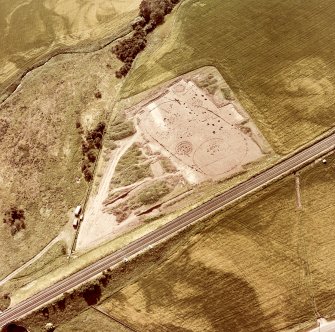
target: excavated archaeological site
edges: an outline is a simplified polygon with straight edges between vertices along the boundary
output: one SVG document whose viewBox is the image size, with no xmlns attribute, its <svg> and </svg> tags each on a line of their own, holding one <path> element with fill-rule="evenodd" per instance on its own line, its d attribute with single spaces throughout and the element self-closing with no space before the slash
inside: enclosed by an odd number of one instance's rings
<svg viewBox="0 0 335 332">
<path fill-rule="evenodd" d="M 148 220 L 163 215 L 166 207 L 172 205 L 195 189 L 197 185 L 207 181 L 209 185 L 215 181 L 231 177 L 243 171 L 244 167 L 257 161 L 270 151 L 268 145 L 245 111 L 236 99 L 227 84 L 216 70 L 206 68 L 178 78 L 150 92 L 142 101 L 124 111 L 127 121 L 132 121 L 137 133 L 117 142 L 117 148 L 112 151 L 104 168 L 98 188 L 89 200 L 77 244 L 77 249 L 83 249 L 104 240 L 116 237 Z"/>
</svg>

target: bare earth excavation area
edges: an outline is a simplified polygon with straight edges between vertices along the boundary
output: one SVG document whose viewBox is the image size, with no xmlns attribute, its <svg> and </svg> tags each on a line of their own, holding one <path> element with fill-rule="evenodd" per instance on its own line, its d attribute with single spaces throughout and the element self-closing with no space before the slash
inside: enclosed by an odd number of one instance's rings
<svg viewBox="0 0 335 332">
<path fill-rule="evenodd" d="M 149 143 L 154 149 L 166 154 L 180 169 L 185 171 L 187 180 L 196 183 L 206 178 L 215 178 L 230 175 L 239 171 L 244 164 L 255 160 L 262 156 L 262 150 L 252 138 L 242 131 L 241 125 L 246 121 L 238 112 L 232 103 L 222 104 L 220 108 L 199 88 L 191 81 L 181 80 L 172 86 L 158 98 L 142 108 L 138 117 L 140 121 L 139 125 Z"/>
<path fill-rule="evenodd" d="M 136 105 L 124 111 L 127 119 L 133 122 L 136 132 L 133 136 L 118 141 L 118 148 L 112 151 L 110 161 L 106 166 L 98 189 L 89 202 L 78 238 L 77 249 L 84 249 L 104 240 L 113 238 L 143 223 L 146 219 L 164 214 L 165 207 L 173 205 L 175 201 L 191 192 L 196 184 L 206 181 L 215 181 L 233 176 L 243 170 L 243 166 L 258 160 L 269 150 L 266 143 L 257 129 L 251 122 L 248 116 L 236 99 L 227 85 L 215 70 L 199 70 L 186 77 L 181 77 L 160 88 Z M 221 89 L 217 87 L 216 92 L 211 94 L 200 83 L 207 80 L 221 83 Z M 131 160 L 131 164 L 137 167 L 127 164 L 127 160 Z"/>
</svg>

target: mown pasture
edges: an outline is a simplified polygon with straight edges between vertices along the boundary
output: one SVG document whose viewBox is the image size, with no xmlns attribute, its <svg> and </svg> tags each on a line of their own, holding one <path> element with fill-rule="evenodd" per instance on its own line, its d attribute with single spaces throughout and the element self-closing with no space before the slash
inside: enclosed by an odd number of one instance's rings
<svg viewBox="0 0 335 332">
<path fill-rule="evenodd" d="M 165 253 L 165 261 L 160 261 L 158 265 L 148 270 L 102 303 L 101 307 L 119 319 L 141 330 L 150 331 L 282 331 L 299 331 L 314 324 L 318 315 L 329 318 L 334 317 L 334 267 L 332 260 L 334 250 L 335 228 L 333 220 L 335 198 L 332 194 L 332 189 L 335 178 L 335 159 L 333 154 L 326 167 L 322 162 L 309 166 L 299 173 L 301 180 L 302 211 L 297 208 L 294 176 L 290 176 L 274 184 L 221 213 L 205 225 L 198 226 L 201 230 L 189 236 L 180 237 L 180 241 L 172 250 Z"/>
</svg>

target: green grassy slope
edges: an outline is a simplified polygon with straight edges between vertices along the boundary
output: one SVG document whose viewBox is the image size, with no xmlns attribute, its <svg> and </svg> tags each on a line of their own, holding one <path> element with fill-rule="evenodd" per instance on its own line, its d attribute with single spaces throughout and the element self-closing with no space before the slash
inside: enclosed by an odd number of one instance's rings
<svg viewBox="0 0 335 332">
<path fill-rule="evenodd" d="M 129 1 L 127 5 L 121 0 L 114 0 L 110 1 L 100 0 L 75 1 L 71 0 L 34 0 L 30 1 L 20 0 L 7 1 L 3 0 L 0 3 L 0 94 L 1 99 L 6 97 L 15 87 L 23 73 L 38 63 L 42 64 L 47 58 L 73 46 L 83 46 L 87 49 L 98 47 L 104 38 L 112 39 L 126 31 L 130 21 L 136 17 L 140 0 Z"/>
</svg>

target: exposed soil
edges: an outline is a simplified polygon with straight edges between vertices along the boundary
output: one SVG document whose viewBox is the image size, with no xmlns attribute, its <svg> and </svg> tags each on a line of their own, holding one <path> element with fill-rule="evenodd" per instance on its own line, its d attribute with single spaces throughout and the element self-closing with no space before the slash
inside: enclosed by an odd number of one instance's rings
<svg viewBox="0 0 335 332">
<path fill-rule="evenodd" d="M 190 81 L 181 80 L 172 86 L 158 98 L 141 108 L 141 113 L 138 117 L 140 121 L 139 126 L 148 140 L 158 150 L 164 149 L 175 163 L 182 164 L 192 175 L 185 175 L 192 183 L 195 178 L 198 182 L 210 178 L 215 179 L 225 177 L 240 171 L 242 166 L 258 159 L 263 155 L 261 148 L 253 140 L 246 130 L 242 130 L 241 126 L 246 120 L 237 110 L 233 103 L 227 103 L 220 108 L 213 102 L 211 97 Z"/>
<path fill-rule="evenodd" d="M 122 156 L 137 138 L 137 133 L 136 135 L 122 141 L 118 149 L 114 150 L 111 156 L 110 162 L 106 169 L 99 185 L 98 192 L 89 199 L 85 213 L 84 221 L 81 226 L 77 242 L 76 249 L 81 250 L 89 246 L 108 235 L 111 237 L 116 236 L 115 229 L 118 225 L 115 216 L 107 213 L 103 212 L 104 202 L 108 196 L 111 178 L 112 178 L 117 164 Z M 129 223 L 123 223 L 121 229 L 126 232 L 130 227 L 124 227 Z"/>
<path fill-rule="evenodd" d="M 266 142 L 230 90 L 227 99 L 226 95 L 229 88 L 217 71 L 201 69 L 155 90 L 137 105 L 126 110 L 127 121 L 132 120 L 137 132 L 132 137 L 118 141 L 119 147 L 113 151 L 105 170 L 99 170 L 103 175 L 97 191 L 90 199 L 80 231 L 77 243 L 77 250 L 82 250 L 104 240 L 114 238 L 139 225 L 148 218 L 163 214 L 167 208 L 189 193 L 192 187 L 206 180 L 220 180 L 241 172 L 243 166 L 259 159 L 269 150 Z M 115 187 L 112 180 L 115 175 L 115 170 L 120 159 L 135 142 L 139 146 L 146 163 L 150 162 L 151 176 L 126 186 Z M 142 191 L 149 191 L 160 180 L 167 184 L 171 189 L 165 188 L 169 193 L 157 198 L 149 196 L 147 205 L 139 200 Z M 225 88 L 225 95 L 219 88 Z"/>
</svg>

